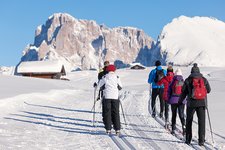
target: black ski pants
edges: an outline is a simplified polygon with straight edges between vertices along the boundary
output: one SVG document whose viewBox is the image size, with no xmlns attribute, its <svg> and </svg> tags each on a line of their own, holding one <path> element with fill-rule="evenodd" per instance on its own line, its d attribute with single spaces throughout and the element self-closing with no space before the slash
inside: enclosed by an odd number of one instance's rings
<svg viewBox="0 0 225 150">
<path fill-rule="evenodd" d="M 169 106 L 168 102 L 164 101 L 165 107 L 165 114 L 164 112 L 165 118 L 166 123 L 168 121 L 169 113 L 168 114 L 169 110 Z"/>
<path fill-rule="evenodd" d="M 156 113 L 156 97 L 159 96 L 160 104 L 160 113 L 163 114 L 165 102 L 163 99 L 163 94 L 164 88 L 152 88 L 152 98 L 151 105 L 152 111 L 152 115 L 155 115 Z"/>
<path fill-rule="evenodd" d="M 120 123 L 119 106 L 119 100 L 111 99 L 103 99 L 103 104 L 102 102 L 103 106 L 102 109 L 103 122 L 105 126 L 106 131 L 107 130 L 111 130 L 112 129 L 112 125 L 113 123 L 113 128 L 116 130 L 120 130 L 121 126 Z"/>
<path fill-rule="evenodd" d="M 187 112 L 186 129 L 186 142 L 190 143 L 192 138 L 192 127 L 193 117 L 195 112 L 197 113 L 198 123 L 198 129 L 199 143 L 204 143 L 205 139 L 205 108 L 206 110 L 205 106 L 200 106 L 202 107 L 187 107 Z"/>
<path fill-rule="evenodd" d="M 177 109 L 178 111 L 179 116 L 182 126 L 185 125 L 184 109 L 185 105 L 183 103 L 182 105 L 176 104 L 171 104 L 172 116 L 172 130 L 175 130 L 176 128 L 176 123 Z"/>
</svg>

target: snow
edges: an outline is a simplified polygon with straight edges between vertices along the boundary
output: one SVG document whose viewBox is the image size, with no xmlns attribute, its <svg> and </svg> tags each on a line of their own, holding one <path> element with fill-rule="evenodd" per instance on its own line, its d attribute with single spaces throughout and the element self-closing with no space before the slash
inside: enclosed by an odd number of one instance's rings
<svg viewBox="0 0 225 150">
<path fill-rule="evenodd" d="M 12 67 L 0 66 L 0 74 L 7 75 L 14 75 L 14 73 L 15 67 L 11 66 Z"/>
<path fill-rule="evenodd" d="M 131 63 L 129 64 L 131 67 L 137 65 L 144 67 L 146 66 L 144 66 L 140 63 Z"/>
<path fill-rule="evenodd" d="M 29 47 L 30 49 L 38 51 L 39 49 L 39 48 L 33 45 Z"/>
<path fill-rule="evenodd" d="M 164 54 L 166 54 L 166 62 L 174 62 L 174 64 L 184 65 L 188 65 L 194 63 L 192 62 L 196 62 L 201 66 L 215 66 L 223 67 L 225 66 L 225 62 L 223 61 L 225 53 L 225 42 L 224 44 L 225 36 L 225 23 L 214 18 L 204 17 L 191 17 L 181 16 L 172 20 L 172 22 L 164 26 L 163 30 L 158 40 L 160 41 L 161 51 Z"/>
<path fill-rule="evenodd" d="M 18 73 L 44 73 L 55 72 L 53 73 L 61 72 L 63 64 L 59 61 L 28 61 L 26 62 L 21 62 L 19 66 L 18 67 Z"/>
<path fill-rule="evenodd" d="M 60 18 L 62 15 L 67 17 L 73 20 L 76 20 L 74 17 L 67 13 L 63 13 L 59 12 L 60 13 L 55 13 L 47 18 L 49 19 L 47 20 L 50 20 L 55 17 L 56 18 Z"/>
<path fill-rule="evenodd" d="M 147 83 L 147 78 L 151 67 L 144 70 L 118 69 L 116 72 L 120 77 L 124 87 L 121 93 L 121 99 L 127 124 L 126 126 L 121 112 L 122 133 L 125 137 L 119 138 L 114 136 L 110 137 L 105 134 L 101 117 L 101 105 L 98 100 L 96 107 L 96 127 L 93 127 L 92 119 L 93 115 L 91 109 L 93 105 L 93 84 L 97 79 L 97 71 L 80 71 L 67 74 L 70 81 L 65 81 L 42 79 L 26 77 L 10 76 L 6 76 L 0 75 L 0 107 L 1 111 L 0 116 L 0 149 L 15 149 L 19 150 L 26 149 L 31 150 L 46 149 L 65 149 L 69 150 L 80 149 L 117 149 L 121 148 L 130 149 L 169 149 L 173 150 L 178 149 L 183 150 L 192 148 L 167 132 L 149 113 L 148 105 L 149 101 L 149 86 Z M 224 130 L 225 121 L 223 117 L 224 113 L 224 100 L 221 98 L 225 96 L 225 86 L 224 82 L 225 68 L 219 68 L 210 67 L 206 68 L 200 68 L 201 72 L 206 76 L 211 85 L 212 91 L 208 96 L 210 116 L 214 134 L 215 145 L 220 149 L 225 149 L 225 128 Z M 181 68 L 185 78 L 190 74 L 190 67 Z M 211 137 L 208 124 L 208 119 L 207 122 L 206 140 L 210 143 Z M 193 137 L 197 140 L 197 128 L 196 123 L 193 123 Z M 177 122 L 179 125 L 179 118 Z M 196 144 L 195 146 L 200 149 Z"/>
</svg>

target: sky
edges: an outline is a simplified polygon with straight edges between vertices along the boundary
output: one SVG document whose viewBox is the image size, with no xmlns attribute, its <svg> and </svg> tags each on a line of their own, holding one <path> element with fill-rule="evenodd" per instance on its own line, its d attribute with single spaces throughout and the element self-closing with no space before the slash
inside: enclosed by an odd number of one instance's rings
<svg viewBox="0 0 225 150">
<path fill-rule="evenodd" d="M 0 16 L 1 20 L 0 25 L 0 66 L 14 66 L 18 64 L 22 55 L 22 52 L 28 44 L 33 44 L 35 31 L 38 26 L 44 24 L 48 17 L 55 13 L 63 12 L 64 13 L 68 13 L 78 19 L 94 20 L 99 24 L 104 24 L 109 27 L 128 26 L 136 27 L 142 29 L 151 37 L 152 37 L 155 41 L 165 25 L 171 22 L 173 18 L 176 18 L 182 15 L 190 17 L 197 16 L 205 16 L 214 17 L 225 22 L 225 0 L 169 0 L 109 0 L 43 0 L 33 1 L 29 0 L 0 0 Z"/>
</svg>

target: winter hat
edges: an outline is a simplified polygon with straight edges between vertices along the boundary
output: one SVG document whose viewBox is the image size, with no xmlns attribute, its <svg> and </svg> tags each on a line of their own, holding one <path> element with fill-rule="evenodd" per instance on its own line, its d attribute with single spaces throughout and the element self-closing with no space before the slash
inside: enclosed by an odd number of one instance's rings
<svg viewBox="0 0 225 150">
<path fill-rule="evenodd" d="M 171 65 L 169 65 L 167 69 L 167 72 L 173 72 L 173 69 Z"/>
<path fill-rule="evenodd" d="M 161 63 L 158 59 L 155 63 L 155 66 L 160 66 L 161 64 Z"/>
<path fill-rule="evenodd" d="M 180 68 L 179 68 L 175 71 L 175 75 L 181 75 L 182 77 L 182 72 Z"/>
<path fill-rule="evenodd" d="M 191 73 L 200 73 L 200 69 L 198 68 L 197 63 L 194 63 L 192 69 L 191 68 Z"/>
<path fill-rule="evenodd" d="M 109 71 L 113 71 L 113 73 L 116 69 L 115 65 L 109 65 L 106 67 L 106 71 L 111 72 Z"/>
<path fill-rule="evenodd" d="M 108 66 L 110 63 L 107 59 L 104 63 L 104 66 Z"/>
</svg>

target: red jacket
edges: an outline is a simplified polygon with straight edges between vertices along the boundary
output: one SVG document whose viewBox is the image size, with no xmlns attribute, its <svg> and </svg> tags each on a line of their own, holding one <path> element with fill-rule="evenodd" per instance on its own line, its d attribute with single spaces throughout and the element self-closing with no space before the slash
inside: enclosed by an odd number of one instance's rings
<svg viewBox="0 0 225 150">
<path fill-rule="evenodd" d="M 157 84 L 160 85 L 162 85 L 163 83 L 164 87 L 163 98 L 164 101 L 168 101 L 168 92 L 169 84 L 171 83 L 174 76 L 174 73 L 172 72 L 168 72 L 166 76 L 164 76 L 160 81 L 159 80 Z"/>
</svg>

